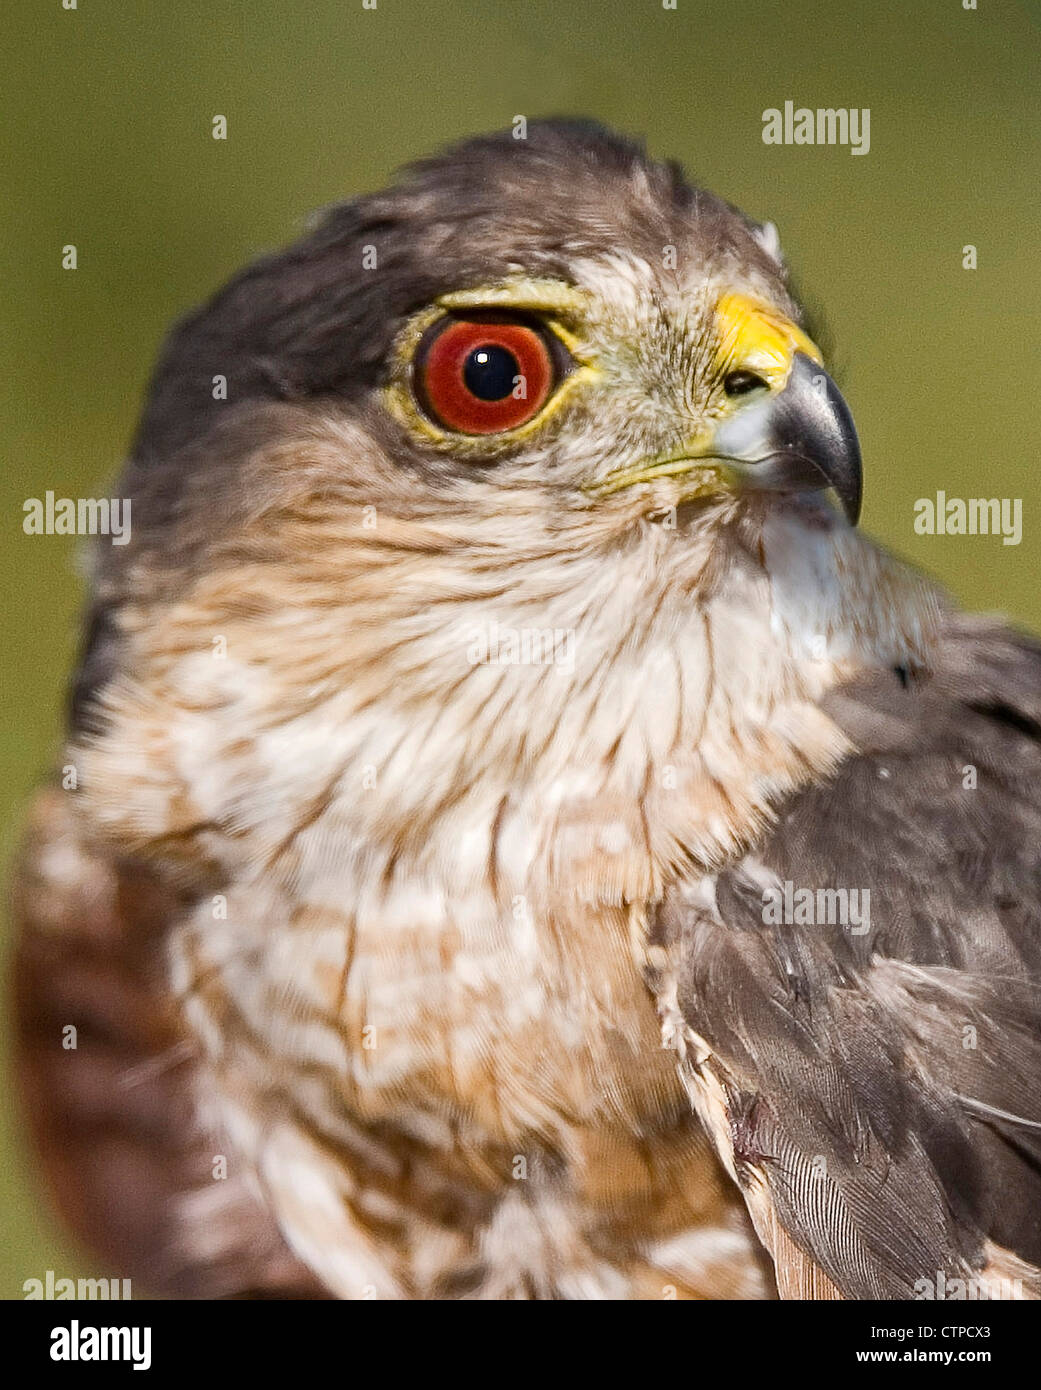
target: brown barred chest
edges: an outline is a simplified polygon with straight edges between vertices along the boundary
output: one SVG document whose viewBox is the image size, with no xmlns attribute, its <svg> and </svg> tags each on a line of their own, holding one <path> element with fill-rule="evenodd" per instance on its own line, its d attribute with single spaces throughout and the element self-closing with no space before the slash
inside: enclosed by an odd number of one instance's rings
<svg viewBox="0 0 1041 1390">
<path fill-rule="evenodd" d="M 623 913 L 602 910 L 597 972 L 582 979 L 566 947 L 568 922 L 558 919 L 547 932 L 493 918 L 480 946 L 461 926 L 430 942 L 417 926 L 375 933 L 352 916 L 306 905 L 255 899 L 242 890 L 228 897 L 228 919 L 219 925 L 201 915 L 174 931 L 171 959 L 185 1019 L 206 1054 L 198 1083 L 201 1117 L 254 1173 L 295 1251 L 342 1297 L 452 1295 L 454 1280 L 472 1280 L 483 1296 L 658 1297 L 674 1285 L 685 1296 L 727 1290 L 761 1293 L 761 1274 L 743 1216 L 692 1114 L 629 947 Z"/>
<path fill-rule="evenodd" d="M 234 889 L 220 903 L 218 919 L 207 901 L 173 935 L 174 980 L 189 1027 L 202 1044 L 218 1088 L 235 1072 L 234 1088 L 303 1112 L 331 1139 L 344 1112 L 360 1122 L 408 1122 L 452 1145 L 463 1130 L 474 1142 L 513 1149 L 528 1143 L 560 1146 L 575 1125 L 641 1130 L 676 1111 L 683 1097 L 670 1053 L 663 1051 L 654 1006 L 641 978 L 623 909 L 575 907 L 535 920 L 525 899 L 499 904 L 488 893 L 473 893 L 465 901 L 423 901 L 422 889 L 405 889 L 406 902 L 390 903 L 383 921 L 249 887 Z"/>
</svg>

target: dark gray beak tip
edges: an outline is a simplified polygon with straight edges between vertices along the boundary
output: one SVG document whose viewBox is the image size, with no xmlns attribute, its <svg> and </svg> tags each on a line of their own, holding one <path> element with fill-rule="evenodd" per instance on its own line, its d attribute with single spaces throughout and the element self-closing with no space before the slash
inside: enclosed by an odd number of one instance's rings
<svg viewBox="0 0 1041 1390">
<path fill-rule="evenodd" d="M 788 383 L 777 404 L 782 407 L 778 426 L 785 434 L 785 444 L 793 452 L 810 460 L 827 486 L 835 490 L 850 525 L 856 525 L 860 517 L 862 501 L 862 457 L 857 433 L 849 407 L 830 375 L 818 364 L 802 353 L 797 353 Z"/>
<path fill-rule="evenodd" d="M 746 487 L 784 492 L 834 490 L 851 525 L 859 521 L 862 492 L 862 462 L 858 438 L 850 410 L 830 375 L 808 355 L 796 353 L 786 381 L 780 392 L 760 395 L 739 409 L 716 429 L 715 437 L 716 454 L 738 466 Z"/>
</svg>

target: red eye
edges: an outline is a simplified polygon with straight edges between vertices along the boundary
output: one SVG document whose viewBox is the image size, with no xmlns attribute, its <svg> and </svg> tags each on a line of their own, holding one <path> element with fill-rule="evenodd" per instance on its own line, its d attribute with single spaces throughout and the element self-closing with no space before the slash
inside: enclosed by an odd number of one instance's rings
<svg viewBox="0 0 1041 1390">
<path fill-rule="evenodd" d="M 424 410 L 439 424 L 455 432 L 476 435 L 490 434 L 515 429 L 535 417 L 554 388 L 557 373 L 549 344 L 540 330 L 519 321 L 450 318 L 436 328 L 417 354 L 415 383 Z"/>
</svg>

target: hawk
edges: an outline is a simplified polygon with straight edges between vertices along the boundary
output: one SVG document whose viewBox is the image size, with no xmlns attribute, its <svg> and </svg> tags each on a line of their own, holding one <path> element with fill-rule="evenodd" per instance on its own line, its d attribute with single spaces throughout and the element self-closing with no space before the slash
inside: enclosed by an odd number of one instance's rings
<svg viewBox="0 0 1041 1390">
<path fill-rule="evenodd" d="M 937 588 L 857 530 L 862 467 L 852 418 L 793 299 L 774 232 L 593 123 L 550 121 L 468 142 L 412 168 L 387 190 L 334 207 L 291 247 L 256 262 L 174 329 L 162 354 L 120 487 L 133 506 L 130 544 L 98 547 L 61 776 L 35 802 L 14 896 L 21 932 L 16 979 L 24 1095 L 61 1209 L 117 1270 L 166 1295 L 370 1298 L 909 1298 L 956 1280 L 998 1281 L 1019 1297 L 1036 1294 L 1041 1244 L 1041 649 L 997 622 L 962 616 Z"/>
</svg>

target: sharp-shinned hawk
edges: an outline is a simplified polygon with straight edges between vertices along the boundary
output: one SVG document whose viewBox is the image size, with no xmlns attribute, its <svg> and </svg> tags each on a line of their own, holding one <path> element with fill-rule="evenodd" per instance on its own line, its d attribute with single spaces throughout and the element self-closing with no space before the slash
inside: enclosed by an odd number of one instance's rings
<svg viewBox="0 0 1041 1390">
<path fill-rule="evenodd" d="M 26 1095 L 61 1207 L 117 1270 L 162 1293 L 414 1298 L 912 1297 L 921 1279 L 1000 1279 L 1030 1297 L 1041 1257 L 1041 665 L 1038 646 L 997 623 L 960 616 L 936 588 L 859 532 L 860 458 L 853 422 L 792 297 L 774 233 L 604 129 L 580 122 L 537 122 L 526 133 L 476 139 L 415 167 L 389 189 L 333 208 L 297 243 L 252 265 L 171 333 L 119 491 L 133 502 L 130 544 L 98 546 L 61 784 L 39 793 L 17 883 L 19 1014 Z"/>
</svg>

